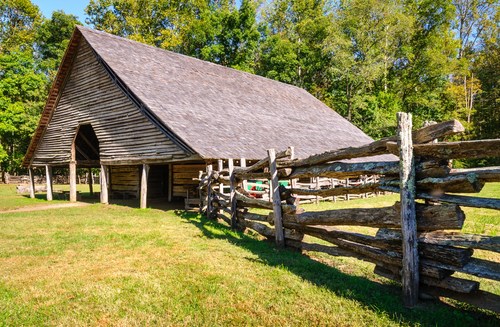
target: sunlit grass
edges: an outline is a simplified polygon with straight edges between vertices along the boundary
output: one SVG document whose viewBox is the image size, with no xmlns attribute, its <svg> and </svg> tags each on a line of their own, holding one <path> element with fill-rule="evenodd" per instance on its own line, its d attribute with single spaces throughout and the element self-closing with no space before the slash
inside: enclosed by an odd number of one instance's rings
<svg viewBox="0 0 500 327">
<path fill-rule="evenodd" d="M 335 258 L 314 253 L 313 260 L 296 252 L 276 250 L 272 245 L 253 236 L 232 231 L 226 226 L 182 211 L 149 209 L 142 210 L 124 206 L 92 204 L 84 207 L 17 213 L 0 214 L 0 325 L 77 325 L 256 325 L 260 326 L 293 325 L 303 326 L 316 325 L 350 326 L 421 325 L 459 326 L 498 325 L 498 316 L 467 309 L 456 309 L 434 302 L 424 302 L 418 309 L 408 310 L 402 306 L 399 288 L 392 283 L 373 274 L 373 265 L 348 258 Z M 344 206 L 373 205 L 391 205 L 394 201 L 393 195 L 371 199 L 319 205 L 318 209 Z M 0 185 L 2 204 L 12 207 L 9 203 L 47 203 L 43 200 L 21 199 L 17 194 L 4 201 L 4 195 L 9 194 L 9 186 Z M 312 210 L 315 205 L 308 205 L 305 210 Z"/>
</svg>

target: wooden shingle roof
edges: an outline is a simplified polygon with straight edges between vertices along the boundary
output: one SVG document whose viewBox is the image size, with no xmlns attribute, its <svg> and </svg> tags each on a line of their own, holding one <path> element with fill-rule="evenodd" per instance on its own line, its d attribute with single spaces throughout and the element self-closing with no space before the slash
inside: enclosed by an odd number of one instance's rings
<svg viewBox="0 0 500 327">
<path fill-rule="evenodd" d="M 294 145 L 297 158 L 331 150 L 368 143 L 373 140 L 330 108 L 301 88 L 150 46 L 102 32 L 78 26 L 72 41 L 76 44 L 81 37 L 85 38 L 95 52 L 98 59 L 118 81 L 133 97 L 144 112 L 165 127 L 165 133 L 188 152 L 196 153 L 205 159 L 226 158 L 239 158 L 258 159 L 264 157 L 268 148 L 284 149 Z M 36 146 L 35 137 L 43 135 L 43 126 L 39 126 L 24 163 L 29 162 Z M 46 121 L 51 109 L 46 107 L 42 117 Z M 52 91 L 49 98 L 54 96 L 58 92 Z M 64 76 L 57 75 L 62 80 Z"/>
</svg>

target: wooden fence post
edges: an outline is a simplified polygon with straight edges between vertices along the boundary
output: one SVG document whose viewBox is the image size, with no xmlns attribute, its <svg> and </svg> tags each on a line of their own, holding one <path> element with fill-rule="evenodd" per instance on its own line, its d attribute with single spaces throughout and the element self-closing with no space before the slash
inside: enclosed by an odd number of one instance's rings
<svg viewBox="0 0 500 327">
<path fill-rule="evenodd" d="M 242 182 L 242 186 L 245 191 L 248 191 L 248 187 L 247 180 L 243 180 Z M 245 158 L 241 158 L 240 161 L 240 167 L 246 167 L 246 160 Z"/>
<path fill-rule="evenodd" d="M 72 160 L 69 164 L 69 171 L 70 195 L 69 193 L 70 198 L 70 202 L 76 202 L 77 200 L 77 178 L 76 173 L 77 175 L 76 165 L 76 161 Z"/>
<path fill-rule="evenodd" d="M 282 218 L 281 201 L 279 187 L 279 181 L 277 171 L 276 154 L 275 149 L 268 149 L 269 165 L 270 172 L 271 176 L 271 185 L 272 193 L 271 191 L 272 196 L 274 219 L 275 231 L 276 245 L 279 247 L 284 247 L 285 243 L 284 238 L 284 234 Z"/>
<path fill-rule="evenodd" d="M 212 206 L 212 176 L 213 166 L 211 165 L 207 165 L 207 176 L 208 180 L 207 187 L 207 218 L 210 218 L 210 214 L 211 214 L 213 209 Z"/>
<path fill-rule="evenodd" d="M 232 229 L 237 229 L 238 227 L 237 216 L 237 208 L 236 191 L 237 183 L 236 178 L 234 174 L 234 164 L 233 159 L 228 159 L 228 166 L 230 177 L 230 191 L 231 213 L 231 225 Z"/>
<path fill-rule="evenodd" d="M 147 164 L 143 164 L 142 167 L 141 181 L 140 200 L 140 208 L 143 209 L 147 208 L 147 199 L 148 179 L 148 175 L 150 166 Z"/>
<path fill-rule="evenodd" d="M 48 165 L 45 166 L 46 170 L 46 190 L 47 188 L 46 199 L 47 201 L 51 201 L 53 200 L 53 196 L 52 177 L 52 167 Z"/>
<path fill-rule="evenodd" d="M 104 165 L 101 165 L 100 180 L 100 188 L 101 186 L 100 195 L 100 202 L 103 204 L 108 204 L 108 180 L 107 182 L 108 176 L 108 166 Z"/>
<path fill-rule="evenodd" d="M 413 154 L 412 133 L 412 114 L 399 112 L 397 115 L 398 121 L 398 134 L 400 161 L 400 189 L 401 211 L 401 220 L 403 256 L 402 269 L 402 280 L 404 303 L 406 307 L 413 307 L 417 304 L 419 293 L 419 264 L 417 244 L 417 231 L 415 205 L 415 170 Z"/>
<path fill-rule="evenodd" d="M 32 167 L 29 167 L 28 172 L 29 170 L 29 174 L 30 188 L 29 186 L 30 194 L 30 198 L 35 198 L 35 181 L 33 169 Z"/>
</svg>

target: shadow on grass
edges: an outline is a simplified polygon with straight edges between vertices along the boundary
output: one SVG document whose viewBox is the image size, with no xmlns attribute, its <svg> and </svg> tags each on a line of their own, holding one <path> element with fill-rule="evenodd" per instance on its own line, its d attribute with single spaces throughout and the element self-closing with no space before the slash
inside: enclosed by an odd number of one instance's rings
<svg viewBox="0 0 500 327">
<path fill-rule="evenodd" d="M 274 267 L 282 267 L 305 280 L 317 286 L 325 288 L 339 296 L 356 301 L 374 312 L 383 312 L 394 321 L 401 324 L 442 326 L 499 326 L 499 317 L 489 313 L 485 313 L 469 307 L 465 307 L 461 309 L 453 307 L 441 302 L 424 302 L 418 307 L 411 310 L 404 307 L 402 303 L 400 286 L 385 285 L 360 277 L 346 274 L 333 267 L 317 261 L 296 251 L 288 250 L 279 250 L 275 248 L 273 243 L 259 240 L 249 235 L 231 230 L 229 226 L 201 217 L 195 213 L 191 213 L 176 209 L 176 214 L 201 230 L 205 237 L 215 239 L 221 239 L 248 250 L 259 257 L 258 262 Z"/>
</svg>

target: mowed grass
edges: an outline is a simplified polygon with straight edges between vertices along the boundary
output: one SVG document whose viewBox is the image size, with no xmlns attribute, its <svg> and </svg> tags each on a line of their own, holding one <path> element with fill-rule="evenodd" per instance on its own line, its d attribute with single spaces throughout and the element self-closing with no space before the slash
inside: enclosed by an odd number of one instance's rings
<svg viewBox="0 0 500 327">
<path fill-rule="evenodd" d="M 308 256 L 287 250 L 279 251 L 254 235 L 234 232 L 224 225 L 179 210 L 137 209 L 125 206 L 92 204 L 84 207 L 0 214 L 0 325 L 12 326 L 27 325 L 64 325 L 68 326 L 99 325 L 107 326 L 148 325 L 231 326 L 235 325 L 274 326 L 389 326 L 393 325 L 452 326 L 499 326 L 499 317 L 490 313 L 463 306 L 455 307 L 435 302 L 424 302 L 412 311 L 402 306 L 399 287 L 372 273 L 373 265 L 348 258 L 334 258 L 312 253 Z M 393 195 L 374 199 L 320 205 L 317 209 L 339 207 L 390 205 L 394 202 Z M 18 201 L 20 196 L 4 197 L 9 186 L 0 185 L 2 204 Z M 498 217 L 493 215 L 491 220 L 480 222 L 487 230 L 490 223 L 498 225 Z M 315 206 L 308 205 L 305 210 L 313 210 Z M 38 205 L 38 200 L 27 199 L 32 203 Z"/>
</svg>

